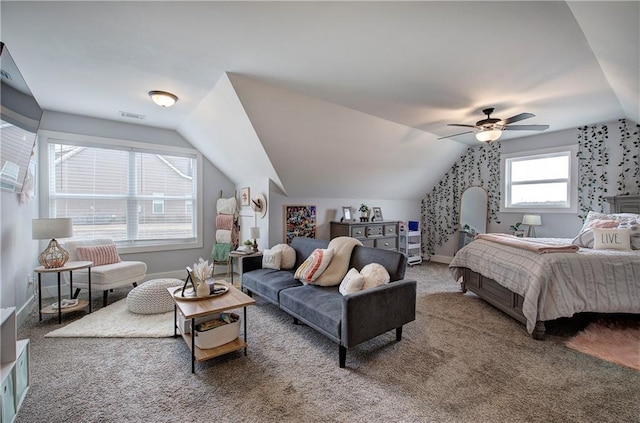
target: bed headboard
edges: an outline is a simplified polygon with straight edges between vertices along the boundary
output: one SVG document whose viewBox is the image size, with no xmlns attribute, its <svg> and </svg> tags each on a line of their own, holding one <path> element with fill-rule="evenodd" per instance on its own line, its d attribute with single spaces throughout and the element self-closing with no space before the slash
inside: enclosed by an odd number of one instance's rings
<svg viewBox="0 0 640 423">
<path fill-rule="evenodd" d="M 633 213 L 640 214 L 640 195 L 636 194 L 637 195 L 623 195 L 603 198 L 610 204 L 610 213 Z"/>
</svg>

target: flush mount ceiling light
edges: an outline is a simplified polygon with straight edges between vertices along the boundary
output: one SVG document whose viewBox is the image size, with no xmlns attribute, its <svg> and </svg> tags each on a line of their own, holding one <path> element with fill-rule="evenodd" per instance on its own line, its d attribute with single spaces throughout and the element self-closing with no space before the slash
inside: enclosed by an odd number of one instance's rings
<svg viewBox="0 0 640 423">
<path fill-rule="evenodd" d="M 148 93 L 152 100 L 158 105 L 162 107 L 171 107 L 177 102 L 178 98 L 177 96 L 171 93 L 163 91 L 154 90 Z"/>
<path fill-rule="evenodd" d="M 481 130 L 475 134 L 477 141 L 489 143 L 494 141 L 501 137 L 502 133 L 502 129 L 489 129 L 485 130 Z"/>
</svg>

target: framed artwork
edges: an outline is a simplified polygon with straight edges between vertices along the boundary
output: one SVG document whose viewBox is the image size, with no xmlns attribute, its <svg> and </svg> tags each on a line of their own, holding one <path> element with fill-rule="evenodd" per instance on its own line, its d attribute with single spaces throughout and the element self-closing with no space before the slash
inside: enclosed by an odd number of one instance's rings
<svg viewBox="0 0 640 423">
<path fill-rule="evenodd" d="M 373 213 L 373 217 L 374 221 L 383 221 L 383 219 L 382 212 L 380 207 L 373 207 L 372 209 Z"/>
<path fill-rule="evenodd" d="M 351 210 L 350 206 L 344 206 L 342 207 L 343 217 L 341 221 L 351 221 L 352 219 L 351 214 Z"/>
<path fill-rule="evenodd" d="M 316 205 L 284 205 L 284 242 L 289 245 L 294 237 L 299 237 L 316 238 Z"/>
<path fill-rule="evenodd" d="M 248 187 L 245 187 L 241 188 L 241 193 L 240 197 L 241 201 L 241 206 L 249 206 L 250 204 L 250 188 Z"/>
</svg>

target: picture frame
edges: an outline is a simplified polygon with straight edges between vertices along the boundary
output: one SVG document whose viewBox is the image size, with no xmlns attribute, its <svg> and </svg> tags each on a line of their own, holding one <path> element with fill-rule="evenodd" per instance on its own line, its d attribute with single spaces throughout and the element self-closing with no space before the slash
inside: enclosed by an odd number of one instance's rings
<svg viewBox="0 0 640 423">
<path fill-rule="evenodd" d="M 316 238 L 316 215 L 317 209 L 315 205 L 284 205 L 284 242 L 289 245 L 294 237 L 299 237 Z"/>
<path fill-rule="evenodd" d="M 373 220 L 376 221 L 383 221 L 383 217 L 382 212 L 380 207 L 374 207 L 372 208 L 373 214 Z"/>
<path fill-rule="evenodd" d="M 341 221 L 346 221 L 348 222 L 352 220 L 351 211 L 351 207 L 349 206 L 344 206 L 342 207 L 343 219 L 342 217 Z"/>
<path fill-rule="evenodd" d="M 250 204 L 250 188 L 248 187 L 242 187 L 241 190 L 240 198 L 241 202 L 241 206 L 249 206 Z"/>
</svg>

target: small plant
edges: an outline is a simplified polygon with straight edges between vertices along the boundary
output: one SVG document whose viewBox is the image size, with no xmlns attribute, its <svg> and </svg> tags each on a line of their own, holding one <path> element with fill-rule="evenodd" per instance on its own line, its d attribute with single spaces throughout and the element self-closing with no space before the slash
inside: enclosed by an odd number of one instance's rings
<svg viewBox="0 0 640 423">
<path fill-rule="evenodd" d="M 370 209 L 368 208 L 370 207 L 365 204 L 361 204 L 359 208 L 359 211 L 363 213 L 367 213 Z"/>
<path fill-rule="evenodd" d="M 512 224 L 509 228 L 512 232 L 516 232 L 519 231 L 519 228 L 522 223 L 523 222 L 518 222 L 513 225 Z"/>
<path fill-rule="evenodd" d="M 252 244 L 253 244 L 251 240 L 248 239 L 244 241 L 243 244 L 247 246 L 252 246 Z"/>
</svg>

